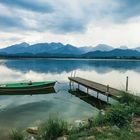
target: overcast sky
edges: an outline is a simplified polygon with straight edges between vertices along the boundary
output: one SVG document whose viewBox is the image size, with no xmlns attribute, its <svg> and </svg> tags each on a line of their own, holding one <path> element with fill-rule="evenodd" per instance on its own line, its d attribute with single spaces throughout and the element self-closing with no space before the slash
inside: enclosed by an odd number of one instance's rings
<svg viewBox="0 0 140 140">
<path fill-rule="evenodd" d="M 78 46 L 94 46 L 98 44 L 106 44 L 110 45 L 114 47 L 118 47 L 122 45 L 126 45 L 130 48 L 132 48 L 140 46 L 140 0 L 0 0 L 0 47 L 4 47 L 13 44 L 22 42 L 26 42 L 32 44 L 40 42 L 60 42 L 66 44 L 70 44 Z"/>
</svg>

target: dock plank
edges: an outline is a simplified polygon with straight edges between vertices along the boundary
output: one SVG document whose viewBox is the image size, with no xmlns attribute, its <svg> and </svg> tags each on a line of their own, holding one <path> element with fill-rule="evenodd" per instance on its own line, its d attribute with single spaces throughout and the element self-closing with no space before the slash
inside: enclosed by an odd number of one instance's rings
<svg viewBox="0 0 140 140">
<path fill-rule="evenodd" d="M 120 90 L 110 87 L 109 86 L 109 91 L 107 91 L 107 85 L 105 85 L 92 81 L 78 77 L 69 77 L 69 80 L 81 85 L 86 87 L 87 88 L 88 88 L 101 93 L 108 96 L 112 96 L 116 98 L 119 98 L 121 96 L 120 91 Z"/>
</svg>

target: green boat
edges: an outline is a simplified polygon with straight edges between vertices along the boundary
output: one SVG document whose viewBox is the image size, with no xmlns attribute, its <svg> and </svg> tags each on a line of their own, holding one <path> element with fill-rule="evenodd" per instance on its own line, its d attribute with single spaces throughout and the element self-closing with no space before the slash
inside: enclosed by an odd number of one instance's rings
<svg viewBox="0 0 140 140">
<path fill-rule="evenodd" d="M 57 81 L 53 81 L 37 82 L 33 82 L 29 81 L 29 82 L 14 83 L 4 84 L 0 84 L 0 93 L 13 93 L 20 92 L 20 93 L 24 92 L 28 92 L 37 91 L 44 90 L 48 89 L 53 88 L 56 82 Z"/>
</svg>

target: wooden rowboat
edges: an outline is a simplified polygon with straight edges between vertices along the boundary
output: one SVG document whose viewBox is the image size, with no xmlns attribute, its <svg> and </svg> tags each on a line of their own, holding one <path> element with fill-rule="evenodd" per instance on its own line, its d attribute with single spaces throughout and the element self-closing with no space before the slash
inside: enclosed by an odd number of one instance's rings
<svg viewBox="0 0 140 140">
<path fill-rule="evenodd" d="M 48 89 L 53 88 L 56 82 L 57 81 L 53 81 L 37 82 L 31 82 L 30 80 L 30 82 L 14 83 L 4 84 L 0 84 L 0 94 L 3 93 L 14 93 L 19 92 L 17 93 L 28 92 L 39 91 Z"/>
</svg>

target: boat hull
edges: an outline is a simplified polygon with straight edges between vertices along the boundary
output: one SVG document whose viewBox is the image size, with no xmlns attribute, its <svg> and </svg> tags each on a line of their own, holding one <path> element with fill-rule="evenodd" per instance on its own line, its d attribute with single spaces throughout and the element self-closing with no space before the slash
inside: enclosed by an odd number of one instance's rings
<svg viewBox="0 0 140 140">
<path fill-rule="evenodd" d="M 8 84 L 4 87 L 0 87 L 0 94 L 5 94 L 3 93 L 7 94 L 10 93 L 8 94 L 17 93 L 22 93 L 20 94 L 25 93 L 29 93 L 29 94 L 33 92 L 35 93 L 36 92 L 38 93 L 42 91 L 52 89 L 54 86 L 56 82 L 55 81 L 53 82 L 48 82 L 44 83 L 46 82 L 40 84 L 36 84 L 32 83 L 33 84 L 27 83 L 28 84 L 23 83 L 19 83 L 19 87 L 17 83 L 17 86 L 8 86 Z"/>
<path fill-rule="evenodd" d="M 56 93 L 55 89 L 52 87 L 49 88 L 36 90 L 34 90 L 28 91 L 30 90 L 26 91 L 0 91 L 0 95 L 31 95 L 44 94 L 49 94 Z"/>
</svg>

